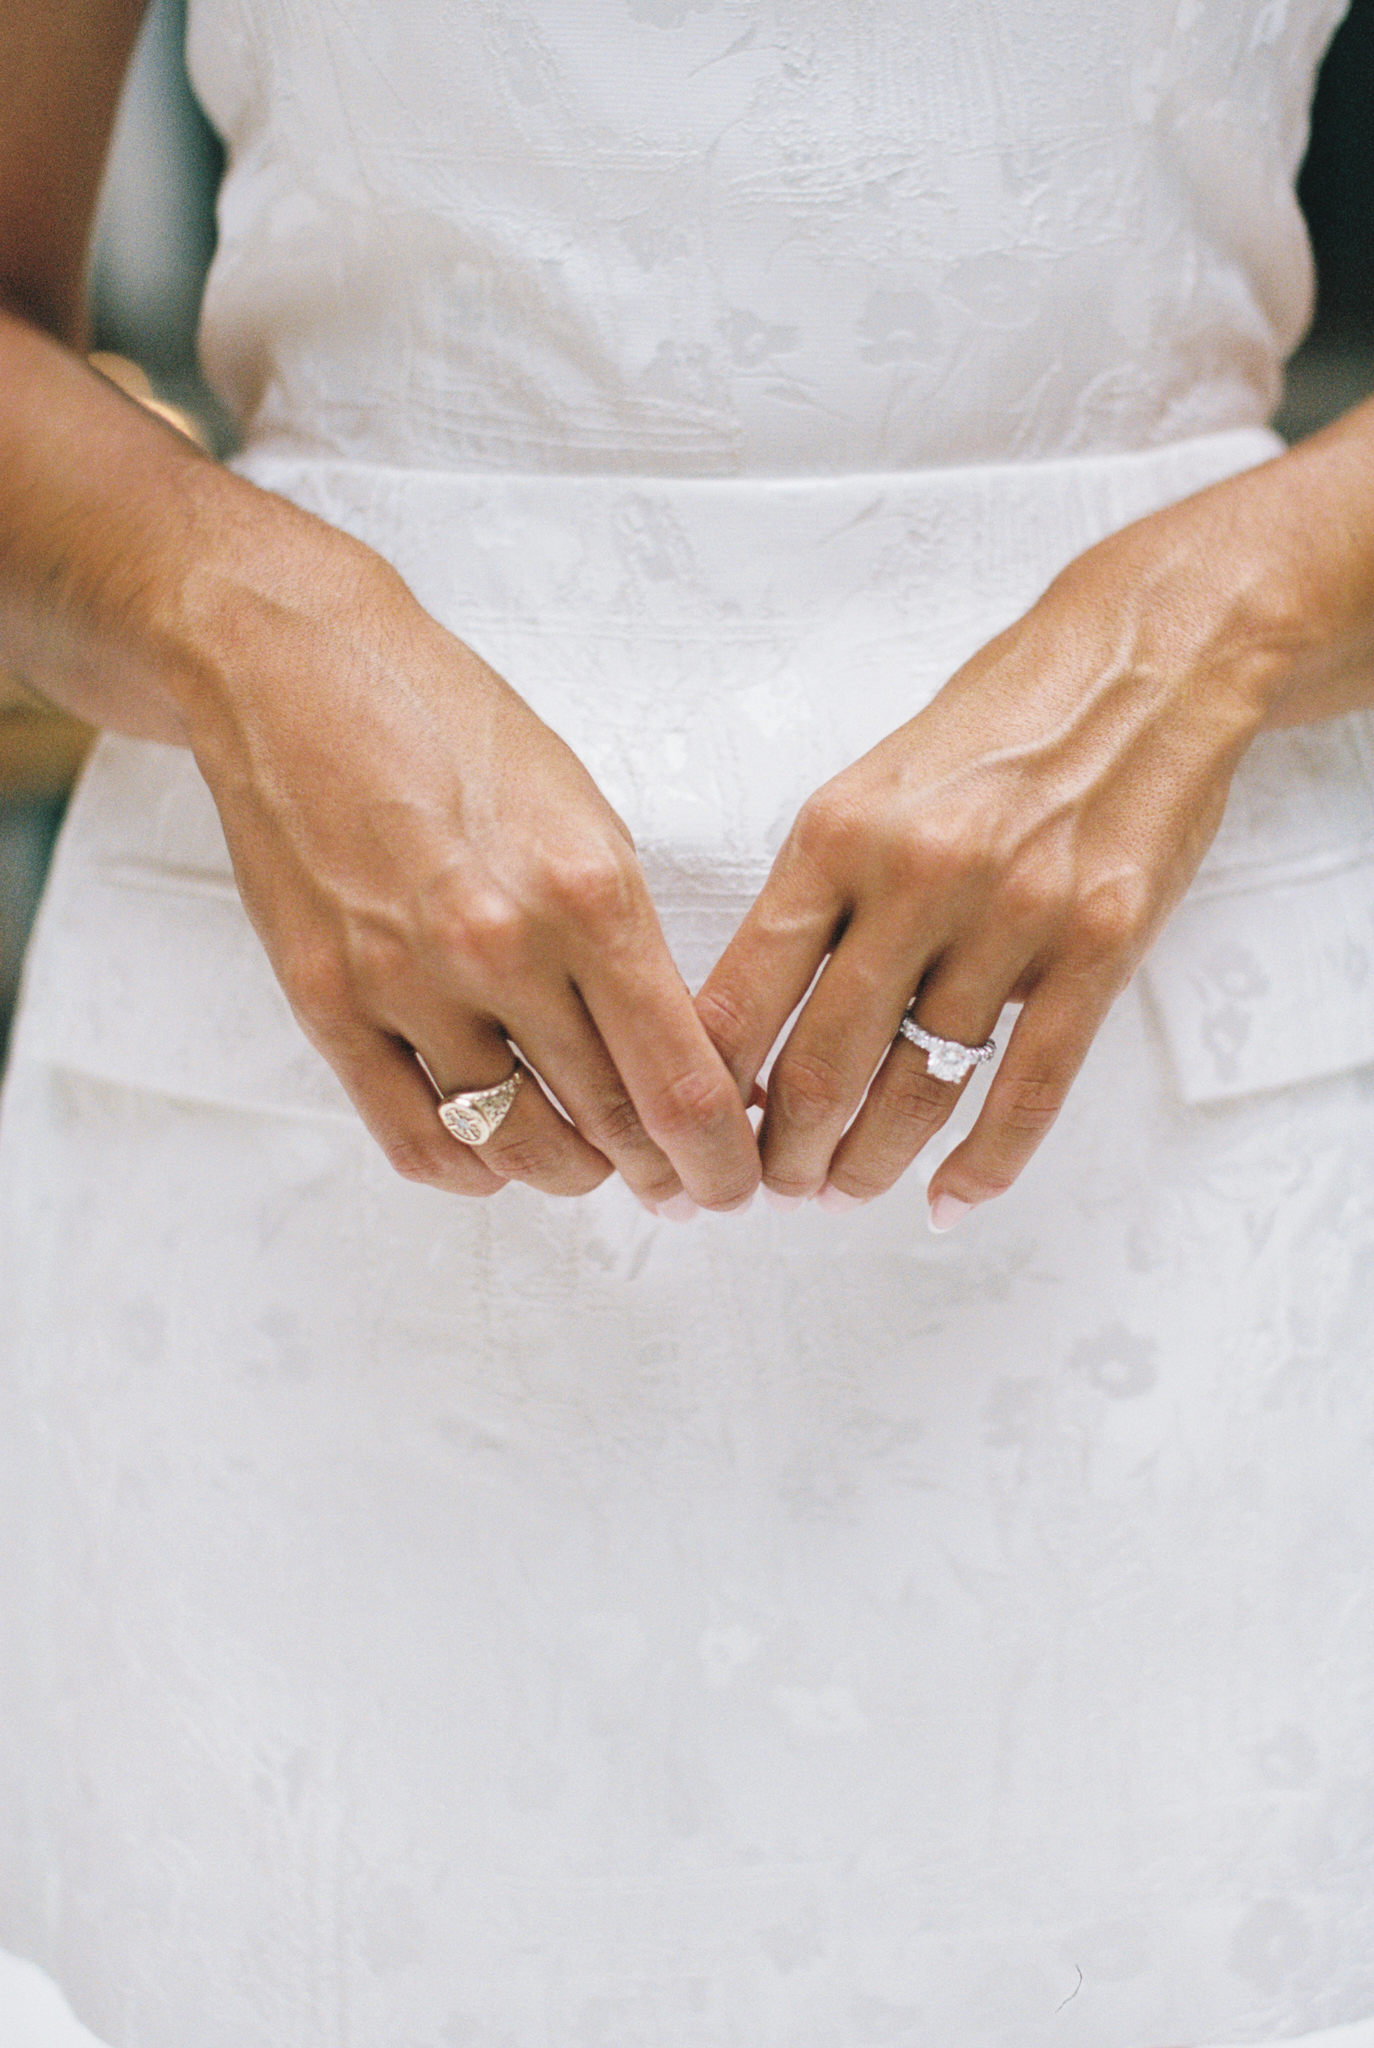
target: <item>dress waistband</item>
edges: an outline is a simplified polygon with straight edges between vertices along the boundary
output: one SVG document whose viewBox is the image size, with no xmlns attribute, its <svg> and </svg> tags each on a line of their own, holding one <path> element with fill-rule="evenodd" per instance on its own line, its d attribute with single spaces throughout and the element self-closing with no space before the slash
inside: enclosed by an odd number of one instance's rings
<svg viewBox="0 0 1374 2048">
<path fill-rule="evenodd" d="M 952 481 L 1080 474 L 1096 469 L 1141 470 L 1199 460 L 1222 466 L 1222 474 L 1283 448 L 1282 438 L 1266 425 L 1253 424 L 1131 449 L 1076 449 L 1021 459 L 1009 453 L 1005 460 L 868 469 L 798 472 L 745 471 L 705 474 L 624 467 L 603 470 L 474 466 L 469 468 L 383 462 L 356 456 L 344 457 L 294 442 L 280 432 L 252 441 L 233 458 L 230 466 L 249 474 L 266 465 L 483 482 L 633 489 L 647 485 L 692 494 L 777 493 L 912 484 L 943 488 Z"/>
<path fill-rule="evenodd" d="M 394 561 L 430 609 L 456 629 L 530 608 L 594 631 L 599 619 L 648 618 L 678 631 L 716 634 L 727 619 L 802 619 L 830 614 L 840 591 L 878 587 L 875 564 L 900 575 L 892 550 L 905 549 L 929 597 L 975 584 L 982 611 L 1002 588 L 1018 610 L 1074 555 L 1110 530 L 1282 451 L 1283 443 L 1269 429 L 1254 426 L 1136 451 L 957 467 L 797 476 L 700 477 L 657 474 L 415 469 L 294 452 L 277 442 L 252 446 L 235 459 L 238 472 L 350 531 Z"/>
</svg>

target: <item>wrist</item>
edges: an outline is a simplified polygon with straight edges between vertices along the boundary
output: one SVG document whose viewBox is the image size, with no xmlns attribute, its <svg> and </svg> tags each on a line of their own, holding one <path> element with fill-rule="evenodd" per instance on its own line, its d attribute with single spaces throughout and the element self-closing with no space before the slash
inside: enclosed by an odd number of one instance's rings
<svg viewBox="0 0 1374 2048">
<path fill-rule="evenodd" d="M 1192 600 L 1200 611 L 1210 604 L 1219 623 L 1217 654 L 1250 691 L 1262 730 L 1311 721 L 1374 704 L 1374 403 L 1369 403 L 1271 461 L 1210 488 L 1167 513 L 1187 531 L 1193 557 Z"/>
<path fill-rule="evenodd" d="M 1266 698 L 1265 723 L 1269 729 L 1314 721 L 1374 705 L 1374 407 L 1367 405 L 1269 465 L 1267 511 L 1275 536 L 1274 551 L 1282 566 L 1289 630 L 1285 660 L 1274 676 Z"/>
<path fill-rule="evenodd" d="M 1196 498 L 1164 509 L 1114 533 L 1073 561 L 1045 596 L 1065 601 L 1069 631 L 1082 632 L 1081 621 L 1090 621 L 1094 643 L 1092 662 L 1102 688 L 1133 704 L 1136 718 L 1163 719 L 1171 729 L 1190 731 L 1208 752 L 1233 764 L 1266 725 L 1272 696 L 1289 657 L 1284 593 L 1259 565 L 1233 546 L 1223 549 L 1215 533 L 1203 539 Z"/>
<path fill-rule="evenodd" d="M 159 572 L 148 584 L 139 630 L 170 718 L 203 766 L 238 741 L 258 702 L 282 702 L 322 668 L 337 675 L 357 661 L 366 625 L 384 607 L 415 603 L 399 577 L 372 549 L 287 501 L 227 471 L 205 465 L 201 474 L 183 479 L 175 544 L 158 552 Z"/>
<path fill-rule="evenodd" d="M 1209 723 L 1240 752 L 1265 729 L 1351 707 L 1323 702 L 1323 690 L 1351 659 L 1374 622 L 1374 607 L 1360 589 L 1368 568 L 1334 542 L 1316 515 L 1312 480 L 1294 472 L 1297 450 L 1145 517 L 1098 544 L 1065 573 L 1091 572 L 1100 601 L 1115 621 L 1123 659 L 1168 690 L 1182 709 Z"/>
</svg>

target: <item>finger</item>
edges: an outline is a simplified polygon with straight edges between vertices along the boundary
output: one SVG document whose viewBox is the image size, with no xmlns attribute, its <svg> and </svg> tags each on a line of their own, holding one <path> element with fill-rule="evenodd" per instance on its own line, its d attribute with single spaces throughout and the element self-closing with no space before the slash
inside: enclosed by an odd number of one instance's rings
<svg viewBox="0 0 1374 2048">
<path fill-rule="evenodd" d="M 505 1183 L 484 1164 L 475 1150 L 456 1143 L 436 1117 L 435 1095 L 408 1046 L 380 1029 L 361 1025 L 353 1035 L 315 1036 L 315 1041 L 333 1067 L 363 1121 L 393 1167 L 403 1178 L 466 1196 L 487 1196 L 498 1192 Z"/>
<path fill-rule="evenodd" d="M 851 925 L 822 971 L 771 1070 L 760 1144 L 766 1185 L 778 1196 L 794 1200 L 818 1193 L 825 1184 L 837 1146 L 894 1037 L 912 989 L 920 978 L 926 950 L 920 936 L 895 928 L 889 917 L 869 917 Z"/>
<path fill-rule="evenodd" d="M 477 1153 L 483 1166 L 502 1181 L 518 1181 L 554 1196 L 575 1196 L 589 1192 L 610 1174 L 610 1162 L 556 1109 L 533 1070 L 527 1065 L 522 1082 L 498 1128 L 479 1146 L 463 1148 Z M 443 1053 L 435 1050 L 438 1026 L 424 1032 L 424 1062 L 443 1095 L 496 1086 L 510 1076 L 516 1059 L 503 1032 L 494 1026 L 447 1030 Z M 463 1145 L 445 1130 L 450 1142 Z"/>
<path fill-rule="evenodd" d="M 893 1187 L 928 1142 L 947 1121 L 968 1082 L 968 1077 L 957 1083 L 941 1080 L 930 1073 L 925 1052 L 898 1036 L 880 1066 L 856 1118 L 837 1145 L 820 1198 L 823 1206 L 842 1207 L 872 1199 Z"/>
<path fill-rule="evenodd" d="M 931 1072 L 927 1051 L 896 1034 L 858 1112 L 836 1148 L 822 1202 L 837 1207 L 871 1199 L 892 1187 L 926 1144 L 946 1122 L 977 1069 L 973 1067 L 958 1083 L 940 1079 Z M 1018 963 L 989 951 L 938 962 L 923 980 L 912 1013 L 928 1032 L 973 1047 L 987 1042 L 1020 972 Z"/>
<path fill-rule="evenodd" d="M 584 1139 L 619 1172 L 634 1194 L 653 1212 L 683 1196 L 682 1182 L 667 1155 L 647 1134 L 633 1099 L 576 989 L 568 986 L 564 1003 L 552 1007 L 546 1003 L 527 1018 L 515 1010 L 510 1030 Z M 690 1214 L 697 1206 L 687 1197 L 684 1212 Z"/>
<path fill-rule="evenodd" d="M 1117 990 L 1072 975 L 1041 980 L 1027 998 L 972 1131 L 939 1166 L 929 1188 L 933 1226 L 948 1229 L 968 1208 L 1007 1191 L 1054 1122 Z"/>
<path fill-rule="evenodd" d="M 706 1032 L 656 925 L 641 933 L 638 947 L 618 949 L 586 964 L 577 977 L 578 990 L 647 1133 L 670 1162 L 688 1196 L 700 1206 L 721 1210 L 737 1209 L 751 1199 L 761 1179 L 757 1146 L 745 1109 L 745 1098 Z"/>
<path fill-rule="evenodd" d="M 823 961 L 837 940 L 848 906 L 827 875 L 798 847 L 795 836 L 784 845 L 765 884 L 696 997 L 697 1013 L 742 1090 L 749 1091 L 788 1019 L 804 997 Z"/>
</svg>

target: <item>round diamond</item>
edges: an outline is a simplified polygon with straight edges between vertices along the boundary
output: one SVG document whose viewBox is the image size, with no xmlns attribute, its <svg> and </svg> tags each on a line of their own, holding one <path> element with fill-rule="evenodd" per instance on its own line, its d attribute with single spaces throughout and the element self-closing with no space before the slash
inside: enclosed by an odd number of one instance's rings
<svg viewBox="0 0 1374 2048">
<path fill-rule="evenodd" d="M 939 1049 L 928 1051 L 928 1071 L 936 1078 L 945 1082 L 958 1083 L 973 1063 L 953 1044 L 946 1044 Z"/>
</svg>

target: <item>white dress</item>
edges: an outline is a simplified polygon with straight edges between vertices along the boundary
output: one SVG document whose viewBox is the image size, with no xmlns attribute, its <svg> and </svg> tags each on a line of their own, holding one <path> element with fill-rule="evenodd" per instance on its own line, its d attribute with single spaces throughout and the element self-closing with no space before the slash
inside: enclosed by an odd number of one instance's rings
<svg viewBox="0 0 1374 2048">
<path fill-rule="evenodd" d="M 1058 1127 L 1013 1193 L 938 1241 L 924 1229 L 923 1167 L 864 1211 L 655 1223 L 616 1184 L 562 1205 L 519 1189 L 471 1206 L 395 1180 L 292 1023 L 238 907 L 213 807 L 184 755 L 106 740 L 73 807 L 37 940 L 6 1098 L 0 1170 L 0 1942 L 46 1969 L 109 2048 L 1140 2048 L 1308 2037 L 1369 2048 L 1374 2007 L 1374 779 L 1368 719 L 1259 744 L 1200 882 L 1108 1022 Z M 248 426 L 243 471 L 366 538 L 573 743 L 634 831 L 676 956 L 696 982 L 733 928 L 805 794 L 913 710 L 1097 535 L 1274 451 L 1264 423 L 1308 306 L 1309 259 L 1291 187 L 1331 0 L 193 0 L 192 69 L 231 154 L 204 330 L 208 364 Z"/>
</svg>

